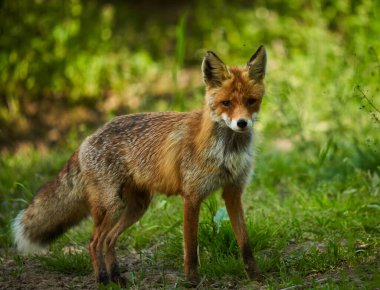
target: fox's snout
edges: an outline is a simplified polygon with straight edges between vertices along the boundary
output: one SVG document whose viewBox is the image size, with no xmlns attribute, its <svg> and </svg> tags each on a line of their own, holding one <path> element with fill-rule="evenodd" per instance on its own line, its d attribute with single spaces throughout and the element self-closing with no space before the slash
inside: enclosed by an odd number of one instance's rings
<svg viewBox="0 0 380 290">
<path fill-rule="evenodd" d="M 253 123 L 252 119 L 243 118 L 231 119 L 227 114 L 223 114 L 223 116 L 222 116 L 224 121 L 229 128 L 236 132 L 246 132 L 250 131 L 253 125 Z"/>
</svg>

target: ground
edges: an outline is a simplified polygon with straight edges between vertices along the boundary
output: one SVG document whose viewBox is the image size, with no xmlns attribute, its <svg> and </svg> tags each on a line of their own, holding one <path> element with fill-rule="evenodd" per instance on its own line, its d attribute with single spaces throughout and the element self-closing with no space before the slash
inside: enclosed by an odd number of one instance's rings
<svg viewBox="0 0 380 290">
<path fill-rule="evenodd" d="M 41 263 L 34 258 L 20 258 L 16 259 L 9 257 L 1 257 L 0 274 L 0 289 L 96 289 L 95 276 L 91 273 L 83 275 L 79 275 L 56 272 L 47 271 Z M 185 284 L 183 275 L 180 269 L 158 269 L 149 265 L 141 259 L 141 255 L 137 253 L 131 253 L 126 256 L 119 256 L 119 260 L 121 267 L 122 276 L 128 280 L 128 289 L 171 289 L 184 288 Z M 363 264 L 363 269 L 359 271 L 344 265 L 343 265 L 322 273 L 315 272 L 310 274 L 301 282 L 288 287 L 281 287 L 281 289 L 298 289 L 313 288 L 324 289 L 339 288 L 340 282 L 344 285 L 350 285 L 350 288 L 361 289 L 380 289 L 380 285 L 374 279 L 374 275 L 379 275 L 374 268 L 366 268 Z M 225 276 L 218 280 L 208 279 L 204 275 L 196 289 L 272 289 L 264 282 L 248 281 L 244 279 L 236 279 L 230 276 Z M 373 262 L 375 267 L 380 267 L 380 254 Z M 373 284 L 366 284 L 366 282 L 373 280 Z M 294 251 L 294 247 L 289 247 L 289 251 Z M 13 255 L 15 253 L 7 253 Z M 119 287 L 114 286 L 114 289 Z"/>
</svg>

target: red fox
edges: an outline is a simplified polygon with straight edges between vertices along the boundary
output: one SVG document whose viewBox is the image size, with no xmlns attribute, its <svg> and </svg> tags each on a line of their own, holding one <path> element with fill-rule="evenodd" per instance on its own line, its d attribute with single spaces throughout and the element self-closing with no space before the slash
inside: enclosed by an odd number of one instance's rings
<svg viewBox="0 0 380 290">
<path fill-rule="evenodd" d="M 264 93 L 264 79 L 266 67 L 266 50 L 261 45 L 244 67 L 228 67 L 212 52 L 207 52 L 202 63 L 203 80 L 206 88 L 204 109 L 191 112 L 161 112 L 133 114 L 116 117 L 85 139 L 63 167 L 56 178 L 43 186 L 33 198 L 26 210 L 20 212 L 13 222 L 14 241 L 19 251 L 25 253 L 35 252 L 55 239 L 90 214 L 95 225 L 89 246 L 90 256 L 98 283 L 122 282 L 116 257 L 115 246 L 117 239 L 122 232 L 140 219 L 148 207 L 154 193 L 158 192 L 170 195 L 181 195 L 183 200 L 184 230 L 184 269 L 186 280 L 196 284 L 199 280 L 197 268 L 198 257 L 197 248 L 198 223 L 201 202 L 216 189 L 222 188 L 222 194 L 242 256 L 248 277 L 253 279 L 261 276 L 249 244 L 241 197 L 252 170 L 253 123 L 259 110 Z"/>
</svg>

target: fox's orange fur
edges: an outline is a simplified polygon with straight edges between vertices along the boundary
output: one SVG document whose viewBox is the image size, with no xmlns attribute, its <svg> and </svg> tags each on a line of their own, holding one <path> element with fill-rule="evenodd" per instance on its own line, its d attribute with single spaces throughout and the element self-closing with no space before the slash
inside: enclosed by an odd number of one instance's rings
<svg viewBox="0 0 380 290">
<path fill-rule="evenodd" d="M 252 128 L 255 116 L 259 111 L 264 91 L 263 79 L 265 74 L 266 56 L 265 49 L 260 47 L 244 68 L 233 67 L 229 68 L 212 52 L 208 52 L 203 61 L 202 68 L 206 91 L 204 110 L 184 113 L 173 112 L 145 113 L 116 117 L 85 140 L 64 166 L 56 178 L 45 185 L 39 190 L 26 210 L 19 214 L 13 224 L 16 243 L 20 251 L 27 252 L 34 251 L 52 241 L 66 230 L 90 214 L 94 222 L 94 229 L 90 244 L 90 254 L 98 282 L 121 281 L 116 259 L 115 246 L 118 236 L 128 227 L 140 219 L 148 207 L 153 194 L 157 192 L 172 195 L 180 194 L 183 200 L 184 222 L 184 267 L 186 278 L 193 282 L 197 282 L 197 239 L 199 212 L 202 200 L 218 188 L 223 188 L 223 197 L 242 255 L 247 273 L 252 278 L 257 276 L 259 272 L 249 244 L 241 200 L 241 195 L 251 174 L 253 132 Z"/>
</svg>

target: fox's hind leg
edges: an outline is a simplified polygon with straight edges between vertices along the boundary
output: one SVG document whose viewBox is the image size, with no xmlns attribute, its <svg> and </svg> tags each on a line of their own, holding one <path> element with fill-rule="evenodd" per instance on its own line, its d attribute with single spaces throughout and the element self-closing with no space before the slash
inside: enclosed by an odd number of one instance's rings
<svg viewBox="0 0 380 290">
<path fill-rule="evenodd" d="M 111 223 L 112 225 L 112 218 L 108 212 L 108 214 L 103 212 L 98 212 L 93 215 L 95 225 L 91 239 L 89 249 L 91 259 L 93 267 L 95 272 L 95 276 L 98 283 L 108 284 L 110 279 L 110 278 L 107 272 L 103 255 L 101 247 L 102 241 L 104 235 L 104 231 L 108 228 L 112 228 Z"/>
<path fill-rule="evenodd" d="M 89 249 L 91 260 L 95 273 L 96 279 L 98 283 L 108 284 L 110 280 L 110 276 L 107 272 L 103 251 L 103 245 L 106 236 L 112 229 L 118 221 L 123 212 L 124 208 L 126 207 L 123 201 L 117 197 L 117 190 L 109 186 L 107 191 L 103 188 L 94 186 L 95 183 L 88 182 L 87 191 L 89 199 L 89 205 L 94 223 L 94 228 L 89 247 Z"/>
<path fill-rule="evenodd" d="M 109 276 L 111 280 L 117 283 L 123 284 L 125 281 L 121 278 L 117 261 L 115 250 L 115 246 L 118 238 L 123 231 L 132 225 L 140 219 L 143 215 L 147 209 L 149 205 L 151 200 L 151 196 L 150 192 L 146 191 L 138 190 L 134 188 L 133 189 L 127 188 L 123 194 L 123 199 L 125 200 L 126 206 L 121 215 L 119 219 L 110 231 L 106 234 L 105 238 L 103 251 L 106 268 Z"/>
</svg>

